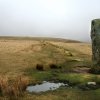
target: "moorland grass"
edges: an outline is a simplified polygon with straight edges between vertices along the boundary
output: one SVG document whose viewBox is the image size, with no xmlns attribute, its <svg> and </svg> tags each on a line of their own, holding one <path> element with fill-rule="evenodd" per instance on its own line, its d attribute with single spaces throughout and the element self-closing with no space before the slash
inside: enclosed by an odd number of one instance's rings
<svg viewBox="0 0 100 100">
<path fill-rule="evenodd" d="M 54 40 L 47 39 L 49 40 L 41 39 L 25 38 L 1 37 L 0 40 L 0 75 L 6 75 L 8 78 L 1 77 L 0 84 L 0 95 L 1 93 L 0 99 L 3 100 L 5 96 L 6 100 L 11 99 L 12 99 L 12 93 L 15 100 L 17 96 L 19 100 L 48 100 L 95 100 L 99 100 L 100 98 L 100 89 L 85 91 L 75 88 L 60 88 L 57 90 L 53 91 L 49 91 L 45 93 L 35 94 L 34 93 L 30 94 L 25 91 L 22 91 L 25 86 L 25 89 L 27 84 L 27 80 L 24 80 L 24 76 L 26 78 L 28 77 L 29 84 L 33 84 L 40 83 L 45 80 L 45 81 L 56 80 L 62 81 L 65 80 L 75 85 L 85 84 L 90 81 L 92 81 L 96 82 L 100 85 L 100 75 L 96 75 L 87 73 L 72 73 L 72 69 L 74 68 L 81 67 L 81 68 L 86 67 L 91 68 L 91 46 L 90 44 L 72 41 L 63 41 L 57 40 L 59 41 Z M 56 64 L 57 66 L 61 66 L 61 68 L 59 69 L 51 69 L 49 65 L 51 64 Z M 44 70 L 42 71 L 36 69 L 36 64 L 42 64 Z M 21 74 L 23 77 L 16 79 L 17 76 L 18 78 Z M 6 93 L 5 93 L 3 88 L 7 89 Z M 24 96 L 20 96 L 21 92 Z M 8 97 L 10 96 L 11 98 Z"/>
</svg>

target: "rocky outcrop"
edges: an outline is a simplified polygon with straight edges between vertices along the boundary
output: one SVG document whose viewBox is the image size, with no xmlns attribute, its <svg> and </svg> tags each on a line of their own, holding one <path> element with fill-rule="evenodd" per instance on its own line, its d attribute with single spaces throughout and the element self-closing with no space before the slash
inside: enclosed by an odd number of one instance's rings
<svg viewBox="0 0 100 100">
<path fill-rule="evenodd" d="M 91 35 L 92 43 L 92 47 L 93 57 L 92 55 L 93 62 L 93 66 L 100 66 L 100 19 L 96 19 L 92 20 L 92 21 L 91 25 L 92 23 L 91 28 Z"/>
</svg>

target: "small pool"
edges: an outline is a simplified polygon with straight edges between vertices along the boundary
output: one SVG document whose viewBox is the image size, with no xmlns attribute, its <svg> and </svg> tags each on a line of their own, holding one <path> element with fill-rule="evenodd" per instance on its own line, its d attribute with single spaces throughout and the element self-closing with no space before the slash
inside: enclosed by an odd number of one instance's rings
<svg viewBox="0 0 100 100">
<path fill-rule="evenodd" d="M 34 93 L 45 92 L 51 90 L 55 90 L 62 86 L 68 86 L 68 84 L 60 83 L 55 83 L 51 82 L 43 81 L 43 83 L 38 85 L 38 84 L 33 86 L 29 86 L 25 89 L 29 92 L 36 92 Z"/>
</svg>

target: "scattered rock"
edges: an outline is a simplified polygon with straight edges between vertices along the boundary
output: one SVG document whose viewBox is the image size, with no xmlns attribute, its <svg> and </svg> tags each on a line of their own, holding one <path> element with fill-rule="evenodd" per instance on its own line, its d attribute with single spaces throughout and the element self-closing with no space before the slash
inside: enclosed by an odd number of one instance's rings
<svg viewBox="0 0 100 100">
<path fill-rule="evenodd" d="M 84 91 L 90 90 L 94 90 L 99 88 L 99 85 L 96 84 L 96 82 L 88 82 L 85 84 L 77 86 Z"/>
<path fill-rule="evenodd" d="M 78 62 L 82 62 L 84 60 L 80 59 L 74 59 L 70 60 L 71 62 L 75 61 Z"/>
<path fill-rule="evenodd" d="M 87 85 L 96 85 L 96 82 L 88 82 Z"/>
</svg>

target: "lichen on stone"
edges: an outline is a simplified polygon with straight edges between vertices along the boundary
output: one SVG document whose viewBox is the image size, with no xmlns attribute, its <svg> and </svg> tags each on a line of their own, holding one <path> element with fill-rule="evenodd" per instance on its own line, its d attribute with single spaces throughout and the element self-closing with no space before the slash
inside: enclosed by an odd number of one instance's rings
<svg viewBox="0 0 100 100">
<path fill-rule="evenodd" d="M 100 66 L 100 19 L 94 19 L 93 21 L 92 19 L 91 28 L 91 35 L 92 43 L 92 47 L 93 57 L 92 55 L 93 61 L 93 65 L 96 66 Z"/>
</svg>

